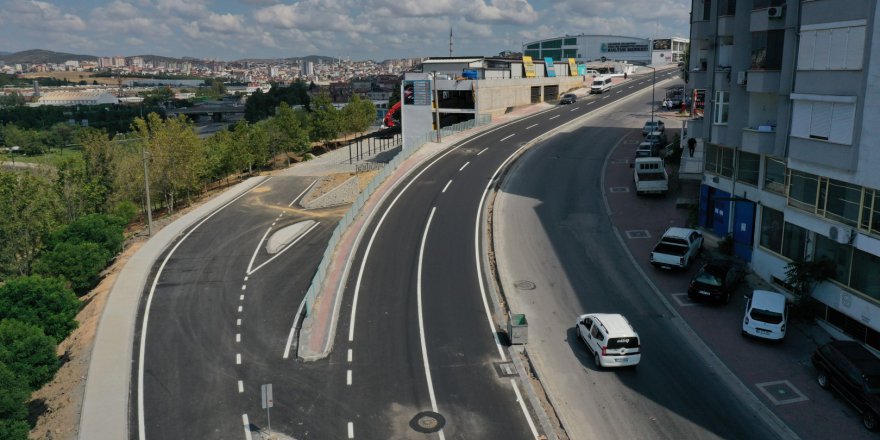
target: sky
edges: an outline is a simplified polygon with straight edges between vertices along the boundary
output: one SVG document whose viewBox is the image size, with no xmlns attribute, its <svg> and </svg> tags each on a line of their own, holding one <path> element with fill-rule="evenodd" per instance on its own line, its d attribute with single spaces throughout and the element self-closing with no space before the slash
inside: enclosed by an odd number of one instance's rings
<svg viewBox="0 0 880 440">
<path fill-rule="evenodd" d="M 229 61 L 248 58 L 280 58 L 320 55 L 356 60 L 448 56 L 450 27 L 454 35 L 454 55 L 495 55 L 504 50 L 521 51 L 524 42 L 567 35 L 598 34 L 650 37 L 688 36 L 689 0 L 296 0 L 0 0 L 0 51 L 13 52 L 35 49 L 99 56 L 159 55 L 179 58 L 184 56 Z"/>
</svg>

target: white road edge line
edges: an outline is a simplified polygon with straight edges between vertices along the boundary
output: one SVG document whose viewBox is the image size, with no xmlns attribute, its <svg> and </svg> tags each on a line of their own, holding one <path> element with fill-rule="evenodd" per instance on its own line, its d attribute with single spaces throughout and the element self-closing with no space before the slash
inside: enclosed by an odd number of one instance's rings
<svg viewBox="0 0 880 440">
<path fill-rule="evenodd" d="M 274 260 L 280 256 L 285 252 L 294 246 L 297 242 L 301 240 L 306 236 L 318 226 L 320 225 L 320 222 L 317 222 L 304 232 L 292 242 L 286 246 L 280 251 L 264 262 L 252 270 L 247 273 L 252 274 L 254 273 Z"/>
<path fill-rule="evenodd" d="M 282 358 L 287 359 L 288 358 L 294 335 L 296 329 L 300 319 L 301 319 L 303 308 L 304 308 L 305 298 L 301 302 L 297 311 L 285 345 L 285 349 Z"/>
<path fill-rule="evenodd" d="M 535 123 L 537 124 L 533 124 L 525 128 L 525 130 L 528 130 L 539 125 L 539 124 Z"/>
<path fill-rule="evenodd" d="M 469 165 L 469 162 L 467 162 L 459 168 L 459 172 L 461 171 Z"/>
<path fill-rule="evenodd" d="M 451 184 L 452 183 L 452 179 L 450 179 L 444 187 L 441 192 L 441 193 L 445 193 L 448 188 Z"/>
<path fill-rule="evenodd" d="M 433 383 L 428 359 L 426 342 L 425 338 L 423 306 L 422 299 L 422 271 L 424 260 L 424 253 L 425 245 L 433 217 L 436 211 L 436 207 L 432 207 L 430 214 L 426 223 L 421 242 L 419 252 L 417 270 L 417 307 L 419 331 L 422 355 L 426 378 L 432 409 L 435 413 L 439 412 L 433 387 Z M 441 440 L 445 439 L 442 428 L 438 433 Z"/>
<path fill-rule="evenodd" d="M 298 200 L 317 183 L 318 179 L 315 179 L 312 183 L 297 196 L 288 204 L 288 207 L 292 207 L 294 203 Z"/>
<path fill-rule="evenodd" d="M 516 395 L 517 400 L 520 404 L 520 406 L 524 414 L 529 414 L 524 400 L 519 389 L 519 387 L 515 379 L 511 378 L 510 381 Z M 533 420 L 529 417 L 527 417 L 527 421 L 532 433 L 534 438 L 538 439 L 539 434 Z"/>
<path fill-rule="evenodd" d="M 477 156 L 481 155 L 481 154 L 489 149 L 489 147 L 487 147 L 481 150 L 481 151 L 477 153 Z"/>
<path fill-rule="evenodd" d="M 252 440 L 252 435 L 251 433 L 249 420 L 247 414 L 243 414 L 242 416 L 242 420 L 245 434 L 246 440 Z"/>
<path fill-rule="evenodd" d="M 515 133 L 513 133 L 503 138 L 498 142 L 503 142 L 512 137 L 515 136 Z"/>
<path fill-rule="evenodd" d="M 187 232 L 168 253 L 157 271 L 152 282 L 145 306 L 143 319 L 140 336 L 140 340 L 138 366 L 138 380 L 137 384 L 138 394 L 138 431 L 140 439 L 146 439 L 145 427 L 144 404 L 144 389 L 143 385 L 144 379 L 144 362 L 146 338 L 148 326 L 151 303 L 160 277 L 167 263 L 178 247 L 199 227 L 215 215 L 227 207 L 257 188 L 261 186 L 271 178 L 271 176 L 249 190 L 234 198 L 204 218 Z"/>
<path fill-rule="evenodd" d="M 260 249 L 263 242 L 267 238 L 269 234 L 272 230 L 272 227 L 269 227 L 264 234 L 257 244 L 248 265 L 246 272 L 249 276 L 252 272 L 252 268 L 256 257 Z M 244 291 L 244 285 L 242 289 Z"/>
</svg>

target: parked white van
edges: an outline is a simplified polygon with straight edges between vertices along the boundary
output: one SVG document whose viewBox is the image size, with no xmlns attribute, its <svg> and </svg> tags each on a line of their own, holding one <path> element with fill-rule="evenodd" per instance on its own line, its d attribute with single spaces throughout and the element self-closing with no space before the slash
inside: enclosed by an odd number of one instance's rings
<svg viewBox="0 0 880 440">
<path fill-rule="evenodd" d="M 611 87 L 612 83 L 612 78 L 608 76 L 602 76 L 594 78 L 590 91 L 591 94 L 600 94 L 607 90 Z"/>
<path fill-rule="evenodd" d="M 626 318 L 619 314 L 594 313 L 581 315 L 577 318 L 576 327 L 577 334 L 584 342 L 592 354 L 594 362 L 597 367 L 611 367 L 630 366 L 635 367 L 640 361 L 640 343 L 639 336 L 629 323 Z"/>
<path fill-rule="evenodd" d="M 747 301 L 742 328 L 742 334 L 770 340 L 783 340 L 785 336 L 788 314 L 788 309 L 785 296 L 780 293 L 762 290 L 754 290 L 752 296 Z"/>
</svg>

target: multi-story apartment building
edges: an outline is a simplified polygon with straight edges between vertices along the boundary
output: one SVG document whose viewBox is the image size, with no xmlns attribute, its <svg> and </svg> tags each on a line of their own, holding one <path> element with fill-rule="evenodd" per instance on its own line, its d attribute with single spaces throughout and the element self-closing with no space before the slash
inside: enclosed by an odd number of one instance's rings
<svg viewBox="0 0 880 440">
<path fill-rule="evenodd" d="M 880 349 L 880 35 L 880 11 L 875 0 L 693 0 L 688 89 L 694 89 L 695 103 L 705 98 L 703 117 L 689 122 L 688 135 L 703 145 L 704 162 L 698 224 L 720 236 L 733 236 L 736 255 L 750 263 L 752 271 L 769 281 L 783 286 L 788 262 L 831 260 L 836 271 L 811 292 L 818 304 L 816 314 L 823 324 L 829 324 L 872 346 Z"/>
</svg>

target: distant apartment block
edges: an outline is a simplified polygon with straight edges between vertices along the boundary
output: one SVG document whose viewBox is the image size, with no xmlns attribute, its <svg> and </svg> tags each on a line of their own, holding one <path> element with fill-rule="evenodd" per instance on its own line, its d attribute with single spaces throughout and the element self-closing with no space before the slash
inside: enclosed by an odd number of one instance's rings
<svg viewBox="0 0 880 440">
<path fill-rule="evenodd" d="M 689 84 L 696 102 L 704 102 L 700 118 L 689 122 L 688 135 L 703 145 L 704 161 L 698 220 L 699 225 L 720 237 L 732 236 L 736 255 L 749 262 L 753 272 L 783 288 L 787 263 L 826 260 L 835 268 L 830 279 L 819 284 L 812 294 L 818 305 L 816 315 L 823 325 L 830 325 L 876 348 L 880 348 L 880 39 L 878 2 L 871 0 L 693 0 Z"/>
</svg>

